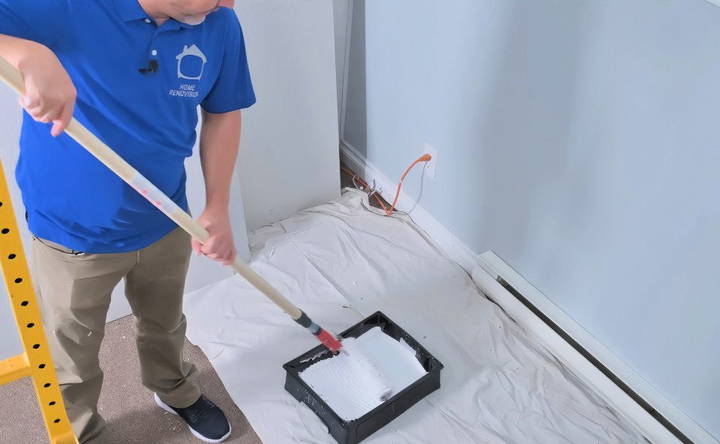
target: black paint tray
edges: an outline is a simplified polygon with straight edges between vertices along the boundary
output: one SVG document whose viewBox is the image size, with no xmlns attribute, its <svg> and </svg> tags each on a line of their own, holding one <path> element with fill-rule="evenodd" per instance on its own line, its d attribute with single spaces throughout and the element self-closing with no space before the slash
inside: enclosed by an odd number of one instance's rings
<svg viewBox="0 0 720 444">
<path fill-rule="evenodd" d="M 329 432 L 339 444 L 353 444 L 358 443 L 389 423 L 423 398 L 440 387 L 440 373 L 444 366 L 413 338 L 381 312 L 377 312 L 340 334 L 340 338 L 358 337 L 374 327 L 379 326 L 383 332 L 397 340 L 401 338 L 416 352 L 416 357 L 428 373 L 402 391 L 396 394 L 382 404 L 360 418 L 349 421 L 342 420 L 300 377 L 299 373 L 311 365 L 321 360 L 329 358 L 331 354 L 324 346 L 320 345 L 284 365 L 286 372 L 285 388 L 292 396 L 312 409 L 328 428 Z"/>
</svg>

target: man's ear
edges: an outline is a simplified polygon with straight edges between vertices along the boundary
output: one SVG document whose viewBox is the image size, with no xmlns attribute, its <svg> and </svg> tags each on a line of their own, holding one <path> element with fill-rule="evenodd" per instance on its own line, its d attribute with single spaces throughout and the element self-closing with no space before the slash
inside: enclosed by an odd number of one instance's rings
<svg viewBox="0 0 720 444">
<path fill-rule="evenodd" d="M 231 9 L 234 7 L 235 1 L 236 0 L 220 0 L 219 6 L 222 7 L 226 7 Z"/>
</svg>

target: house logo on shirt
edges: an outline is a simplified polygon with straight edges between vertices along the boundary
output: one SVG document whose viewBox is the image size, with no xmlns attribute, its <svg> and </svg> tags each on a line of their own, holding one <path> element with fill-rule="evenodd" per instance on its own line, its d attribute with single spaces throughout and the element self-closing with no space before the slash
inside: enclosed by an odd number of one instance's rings
<svg viewBox="0 0 720 444">
<path fill-rule="evenodd" d="M 207 63 L 207 58 L 203 52 L 194 44 L 190 46 L 184 45 L 183 50 L 176 56 L 177 62 L 177 74 L 179 79 L 196 80 L 200 80 L 202 76 L 205 64 Z"/>
<path fill-rule="evenodd" d="M 204 67 L 207 62 L 207 58 L 197 45 L 193 44 L 191 46 L 183 45 L 183 50 L 176 56 L 177 64 L 177 73 L 178 79 L 188 81 L 196 81 L 201 79 L 204 71 Z M 171 96 L 188 97 L 194 98 L 198 97 L 199 93 L 196 89 L 196 84 L 183 82 L 178 89 L 172 89 L 168 92 Z"/>
</svg>

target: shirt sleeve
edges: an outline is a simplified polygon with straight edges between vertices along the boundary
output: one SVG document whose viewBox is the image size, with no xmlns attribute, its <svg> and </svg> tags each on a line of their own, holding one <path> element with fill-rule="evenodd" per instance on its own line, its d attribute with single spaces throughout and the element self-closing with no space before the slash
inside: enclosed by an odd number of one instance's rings
<svg viewBox="0 0 720 444">
<path fill-rule="evenodd" d="M 239 22 L 233 10 L 224 8 L 229 17 L 229 23 L 224 44 L 223 59 L 219 74 L 213 86 L 201 104 L 204 110 L 211 113 L 224 113 L 249 107 L 255 103 L 256 99 L 249 70 L 242 30 Z"/>
<path fill-rule="evenodd" d="M 63 26 L 67 23 L 68 5 L 67 0 L 0 0 L 0 34 L 8 35 L 37 42 L 52 48 L 65 33 Z"/>
</svg>

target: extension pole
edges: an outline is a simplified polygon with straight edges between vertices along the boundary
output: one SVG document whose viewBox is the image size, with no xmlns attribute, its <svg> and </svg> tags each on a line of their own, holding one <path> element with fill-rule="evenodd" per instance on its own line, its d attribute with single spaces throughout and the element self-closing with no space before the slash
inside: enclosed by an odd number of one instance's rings
<svg viewBox="0 0 720 444">
<path fill-rule="evenodd" d="M 78 121 L 73 117 L 65 132 L 124 181 L 133 188 L 199 242 L 204 243 L 209 239 L 209 233 L 201 225 L 194 220 L 165 194 Z M 317 337 L 319 341 L 334 353 L 338 352 L 342 346 L 334 336 L 313 322 L 309 317 L 238 257 L 230 266 L 292 318 L 296 322 L 307 329 Z M 0 78 L 19 94 L 23 96 L 24 86 L 24 81 L 21 73 L 5 59 L 0 56 Z"/>
</svg>

